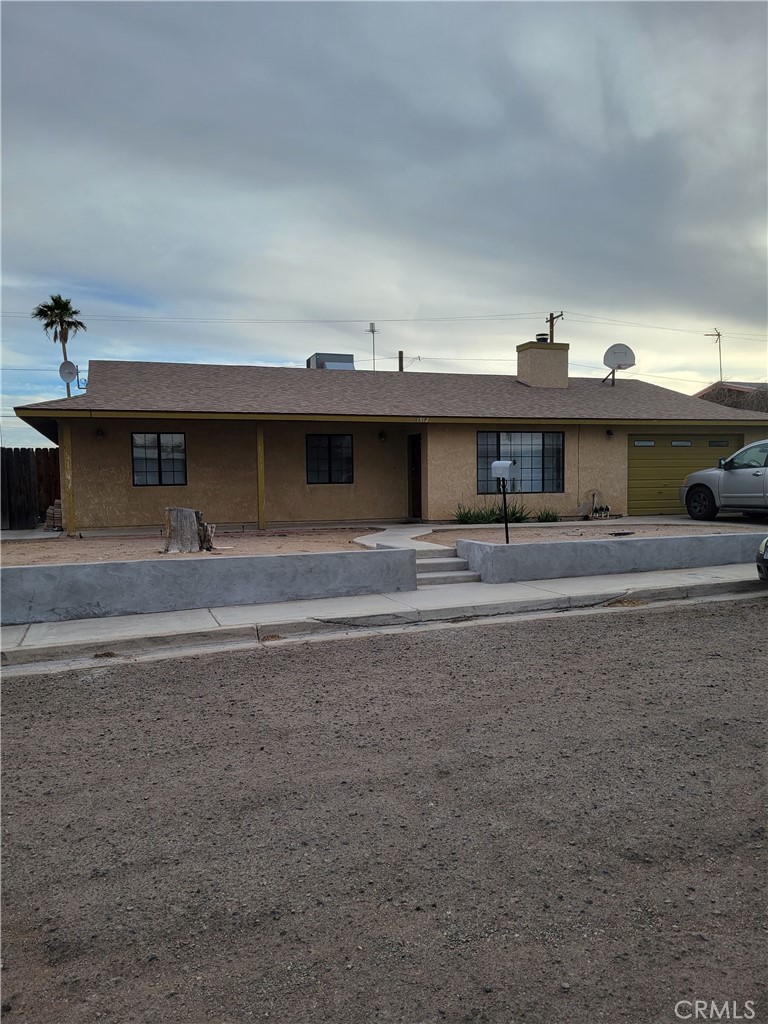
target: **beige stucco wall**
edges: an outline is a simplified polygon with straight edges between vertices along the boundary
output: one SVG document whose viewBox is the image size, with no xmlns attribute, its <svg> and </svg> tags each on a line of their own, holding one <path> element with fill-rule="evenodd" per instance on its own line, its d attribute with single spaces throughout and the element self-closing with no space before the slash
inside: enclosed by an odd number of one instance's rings
<svg viewBox="0 0 768 1024">
<path fill-rule="evenodd" d="M 552 509 L 563 515 L 575 515 L 581 502 L 591 498 L 592 491 L 599 491 L 600 504 L 607 504 L 618 513 L 626 510 L 626 467 L 627 459 L 626 432 L 616 429 L 612 437 L 607 436 L 605 427 L 560 426 L 546 424 L 546 430 L 561 430 L 565 435 L 565 489 L 563 493 L 524 494 L 519 497 L 528 510 L 534 513 L 545 508 Z M 424 518 L 431 520 L 451 519 L 456 511 L 457 504 L 485 506 L 499 502 L 499 495 L 478 495 L 476 479 L 476 451 L 478 427 L 473 425 L 429 424 L 427 454 L 430 489 Z M 541 424 L 517 425 L 498 423 L 483 425 L 482 430 L 541 430 Z"/>
<path fill-rule="evenodd" d="M 73 515 L 70 528 L 77 530 L 126 526 L 160 526 L 167 505 L 199 508 L 210 523 L 257 523 L 258 517 L 256 422 L 91 419 L 71 421 Z M 283 423 L 264 424 L 266 524 L 404 518 L 407 514 L 407 461 L 405 424 Z M 133 487 L 131 471 L 131 433 L 135 431 L 182 432 L 186 435 L 187 463 L 187 486 Z M 306 483 L 305 437 L 307 433 L 349 433 L 353 434 L 354 482 L 348 485 L 310 485 Z M 69 494 L 62 492 L 62 499 L 67 504 Z"/>
<path fill-rule="evenodd" d="M 546 430 L 562 430 L 565 435 L 565 491 L 558 494 L 523 494 L 520 499 L 532 514 L 547 507 L 565 516 L 575 516 L 581 503 L 592 500 L 592 493 L 596 492 L 595 504 L 609 506 L 614 514 L 627 514 L 628 435 L 639 429 L 604 425 L 571 426 L 546 424 Z M 433 521 L 453 518 L 458 504 L 486 506 L 498 502 L 499 495 L 480 495 L 476 493 L 476 438 L 478 427 L 474 425 L 430 424 L 424 428 L 423 455 L 425 480 L 429 479 L 429 490 L 423 513 L 424 519 Z M 768 432 L 765 425 L 752 427 L 739 427 L 737 432 L 744 432 L 744 444 L 763 439 Z M 482 430 L 541 430 L 543 424 L 511 425 L 501 423 L 483 425 Z M 679 435 L 681 427 L 649 427 L 650 435 L 668 434 Z M 685 428 L 686 434 L 711 436 L 716 427 Z"/>
<path fill-rule="evenodd" d="M 265 423 L 266 514 L 268 523 L 281 523 L 384 519 L 403 519 L 407 514 L 407 477 L 406 426 L 398 424 L 300 423 Z M 307 433 L 353 434 L 354 483 L 350 484 L 307 484 L 306 479 L 306 437 Z M 378 438 L 381 431 L 386 436 L 383 441 Z"/>
<path fill-rule="evenodd" d="M 422 518 L 433 521 L 453 518 L 459 502 L 470 506 L 496 503 L 498 496 L 476 494 L 476 424 L 372 424 L 285 422 L 264 424 L 266 524 L 401 519 L 408 516 L 407 434 L 422 433 Z M 257 424 L 253 421 L 160 420 L 142 419 L 69 420 L 72 453 L 71 488 L 73 515 L 67 519 L 70 474 L 61 475 L 66 526 L 74 530 L 126 526 L 160 526 L 167 505 L 199 508 L 210 523 L 256 523 L 258 519 L 257 461 Z M 616 514 L 627 512 L 627 428 L 614 427 L 610 438 L 604 426 L 559 426 L 547 424 L 547 429 L 562 429 L 565 435 L 565 492 L 557 494 L 524 494 L 521 499 L 532 514 L 547 507 L 565 516 L 576 515 L 580 504 L 597 492 L 597 504 L 608 504 Z M 131 475 L 131 431 L 185 432 L 187 443 L 188 486 L 133 487 Z M 305 438 L 307 433 L 353 433 L 355 480 L 351 485 L 310 485 L 306 483 Z M 743 428 L 746 443 L 766 437 L 766 426 Z M 508 430 L 509 423 L 484 424 L 482 430 Z M 542 429 L 536 422 L 511 429 Z M 711 433 L 711 428 L 697 428 L 696 433 Z M 61 424 L 62 445 L 66 432 Z"/>
<path fill-rule="evenodd" d="M 256 424 L 251 422 L 154 420 L 91 419 L 71 421 L 73 463 L 72 484 L 75 530 L 122 526 L 153 526 L 163 523 L 165 506 L 192 507 L 201 510 L 208 522 L 251 522 L 257 519 L 256 450 Z M 188 485 L 134 487 L 132 481 L 131 433 L 135 431 L 182 432 L 186 435 Z M 103 430 L 103 437 L 97 437 L 96 430 Z"/>
<path fill-rule="evenodd" d="M 757 427 L 751 427 L 744 430 L 744 445 L 765 439 L 768 435 L 768 421 L 765 425 L 761 425 Z"/>
</svg>

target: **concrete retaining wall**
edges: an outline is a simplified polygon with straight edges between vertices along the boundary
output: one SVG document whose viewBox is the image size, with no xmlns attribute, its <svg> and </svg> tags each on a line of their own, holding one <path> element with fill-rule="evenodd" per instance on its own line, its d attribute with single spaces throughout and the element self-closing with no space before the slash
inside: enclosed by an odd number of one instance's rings
<svg viewBox="0 0 768 1024">
<path fill-rule="evenodd" d="M 480 573 L 483 583 L 502 583 L 696 567 L 753 562 L 762 536 L 758 533 L 642 538 L 619 538 L 607 540 L 589 540 L 530 543 L 492 544 L 463 540 L 457 541 L 457 554 L 468 561 L 470 569 Z"/>
<path fill-rule="evenodd" d="M 371 551 L 224 557 L 214 555 L 184 559 L 9 567 L 1 568 L 3 625 L 45 622 L 208 607 L 256 604 L 330 597 L 416 590 L 415 552 L 411 550 Z"/>
</svg>

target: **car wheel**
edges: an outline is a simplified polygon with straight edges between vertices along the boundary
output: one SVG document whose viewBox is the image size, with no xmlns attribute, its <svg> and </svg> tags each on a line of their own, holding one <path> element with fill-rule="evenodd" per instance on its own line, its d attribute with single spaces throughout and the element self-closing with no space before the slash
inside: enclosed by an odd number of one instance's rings
<svg viewBox="0 0 768 1024">
<path fill-rule="evenodd" d="M 686 497 L 686 508 L 691 519 L 698 520 L 712 520 L 717 516 L 718 510 L 711 491 L 705 487 L 700 486 L 691 488 Z"/>
</svg>

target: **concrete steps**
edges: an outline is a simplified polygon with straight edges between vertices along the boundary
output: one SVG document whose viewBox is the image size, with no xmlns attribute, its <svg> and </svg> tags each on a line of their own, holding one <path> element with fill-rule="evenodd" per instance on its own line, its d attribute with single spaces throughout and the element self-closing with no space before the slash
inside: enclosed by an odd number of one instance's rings
<svg viewBox="0 0 768 1024">
<path fill-rule="evenodd" d="M 467 560 L 457 557 L 454 549 L 453 553 L 446 554 L 442 551 L 438 551 L 433 555 L 420 552 L 425 557 L 417 557 L 416 561 L 417 577 L 417 587 L 475 582 L 479 582 L 481 578 L 479 573 L 469 570 Z"/>
</svg>

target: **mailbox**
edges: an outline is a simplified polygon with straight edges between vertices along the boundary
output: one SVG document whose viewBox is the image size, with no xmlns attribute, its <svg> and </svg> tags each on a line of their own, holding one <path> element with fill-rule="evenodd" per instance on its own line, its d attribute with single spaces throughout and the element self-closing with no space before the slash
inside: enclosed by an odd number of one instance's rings
<svg viewBox="0 0 768 1024">
<path fill-rule="evenodd" d="M 509 545 L 509 533 L 507 499 L 507 493 L 509 489 L 513 494 L 516 489 L 516 480 L 513 469 L 517 464 L 517 459 L 511 460 L 503 460 L 493 461 L 491 467 L 491 472 L 492 478 L 500 479 L 500 484 L 502 496 L 504 520 L 505 532 L 505 542 Z M 508 481 L 512 483 L 508 489 Z"/>
<path fill-rule="evenodd" d="M 514 475 L 512 466 L 516 465 L 516 460 L 509 461 L 496 461 L 492 462 L 491 471 L 492 478 L 499 478 L 507 480 L 512 479 Z"/>
</svg>

